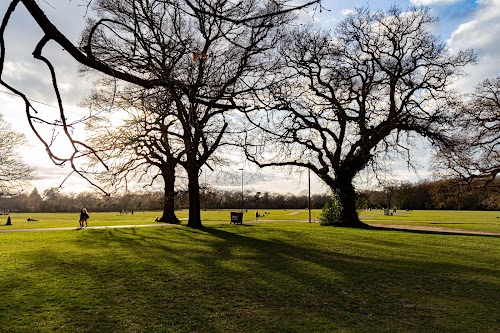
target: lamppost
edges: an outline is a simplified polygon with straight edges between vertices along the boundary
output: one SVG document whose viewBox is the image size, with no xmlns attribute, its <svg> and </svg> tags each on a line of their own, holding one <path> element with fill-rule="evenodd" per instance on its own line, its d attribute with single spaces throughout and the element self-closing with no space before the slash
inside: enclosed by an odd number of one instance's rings
<svg viewBox="0 0 500 333">
<path fill-rule="evenodd" d="M 245 169 L 241 168 L 239 169 L 241 172 L 241 211 L 243 214 L 243 170 Z"/>
<path fill-rule="evenodd" d="M 310 169 L 308 169 L 308 209 L 309 223 L 311 223 L 311 184 L 310 173 Z"/>
</svg>

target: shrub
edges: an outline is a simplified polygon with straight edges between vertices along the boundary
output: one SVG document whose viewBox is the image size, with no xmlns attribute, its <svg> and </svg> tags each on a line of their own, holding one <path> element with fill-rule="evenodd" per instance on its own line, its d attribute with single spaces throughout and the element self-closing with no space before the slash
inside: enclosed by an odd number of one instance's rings
<svg viewBox="0 0 500 333">
<path fill-rule="evenodd" d="M 327 202 L 323 208 L 322 207 L 322 212 L 319 218 L 320 220 L 320 225 L 325 226 L 341 226 L 342 207 L 337 193 L 332 191 L 331 196 L 331 203 Z"/>
</svg>

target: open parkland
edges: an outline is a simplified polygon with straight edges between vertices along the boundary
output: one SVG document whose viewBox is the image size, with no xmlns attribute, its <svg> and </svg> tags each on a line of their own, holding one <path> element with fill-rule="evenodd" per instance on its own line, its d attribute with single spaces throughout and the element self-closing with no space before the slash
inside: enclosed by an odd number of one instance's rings
<svg viewBox="0 0 500 333">
<path fill-rule="evenodd" d="M 324 227 L 317 223 L 320 211 L 312 211 L 310 224 L 308 210 L 258 210 L 261 215 L 257 221 L 253 209 L 244 214 L 242 225 L 230 224 L 230 211 L 202 211 L 203 229 L 186 228 L 187 211 L 176 212 L 182 224 L 172 224 L 153 222 L 160 212 L 136 212 L 127 214 L 90 212 L 89 228 L 78 229 L 78 213 L 11 213 L 12 226 L 5 225 L 7 216 L 0 216 L 0 332 L 500 332 L 500 212 L 456 211 L 399 211 L 390 217 L 378 210 L 360 212 L 361 220 L 370 226 L 364 229 Z"/>
</svg>

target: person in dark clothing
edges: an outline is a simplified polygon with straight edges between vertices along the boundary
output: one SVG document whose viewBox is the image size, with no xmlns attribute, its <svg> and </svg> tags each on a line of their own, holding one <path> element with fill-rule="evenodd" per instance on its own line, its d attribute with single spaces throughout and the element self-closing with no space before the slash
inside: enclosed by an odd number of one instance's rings
<svg viewBox="0 0 500 333">
<path fill-rule="evenodd" d="M 80 227 L 82 228 L 84 227 L 84 223 L 86 227 L 88 227 L 88 223 L 89 215 L 86 209 L 87 208 L 82 208 L 80 215 L 80 221 L 79 219 Z"/>
</svg>

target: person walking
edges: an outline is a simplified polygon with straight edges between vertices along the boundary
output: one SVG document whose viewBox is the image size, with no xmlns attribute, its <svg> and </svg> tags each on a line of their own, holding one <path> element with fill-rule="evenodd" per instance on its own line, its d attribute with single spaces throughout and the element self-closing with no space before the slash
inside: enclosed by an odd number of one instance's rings
<svg viewBox="0 0 500 333">
<path fill-rule="evenodd" d="M 87 226 L 88 228 L 88 222 L 89 215 L 86 209 L 87 208 L 82 208 L 81 212 L 80 213 L 80 218 L 79 222 L 80 224 L 80 228 L 83 228 L 85 223 L 86 228 Z"/>
</svg>

